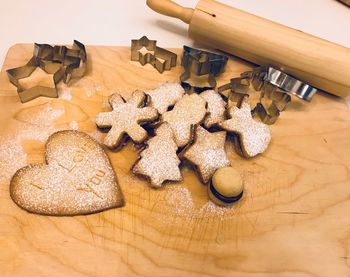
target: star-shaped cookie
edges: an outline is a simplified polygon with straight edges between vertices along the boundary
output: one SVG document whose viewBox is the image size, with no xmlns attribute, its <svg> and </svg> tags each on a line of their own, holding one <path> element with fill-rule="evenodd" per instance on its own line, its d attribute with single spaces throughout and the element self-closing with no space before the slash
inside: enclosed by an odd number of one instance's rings
<svg viewBox="0 0 350 277">
<path fill-rule="evenodd" d="M 192 139 L 193 134 L 193 127 L 198 124 L 202 122 L 206 114 L 206 102 L 203 98 L 196 94 L 192 94 L 190 95 L 185 95 L 177 102 L 172 110 L 167 112 L 163 114 L 162 119 L 163 122 L 168 122 L 174 133 L 176 142 L 179 147 L 183 147 L 187 145 Z"/>
<path fill-rule="evenodd" d="M 219 93 L 218 93 L 213 90 L 207 90 L 200 94 L 200 96 L 206 100 L 208 106 L 207 108 L 208 114 L 205 119 L 203 124 L 206 128 L 210 128 L 221 122 L 225 120 L 226 104 L 224 100 L 222 98 Z"/>
<path fill-rule="evenodd" d="M 233 106 L 229 111 L 230 119 L 218 124 L 226 131 L 235 133 L 239 135 L 239 145 L 243 155 L 248 158 L 253 157 L 259 154 L 264 152 L 267 148 L 270 142 L 271 138 L 271 133 L 269 127 L 264 123 L 255 121 L 252 117 L 251 112 L 251 107 L 247 102 L 243 102 L 241 108 Z"/>
<path fill-rule="evenodd" d="M 231 165 L 224 148 L 226 135 L 226 132 L 219 132 L 211 133 L 206 130 L 199 125 L 196 130 L 194 143 L 189 147 L 182 152 L 182 156 L 196 166 L 204 183 L 208 183 L 208 182 L 217 169 Z"/>
<path fill-rule="evenodd" d="M 181 173 L 179 167 L 180 161 L 176 152 L 178 148 L 175 142 L 172 130 L 168 123 L 164 123 L 156 129 L 156 136 L 149 139 L 146 143 L 148 147 L 141 152 L 139 160 L 135 164 L 132 169 L 135 174 L 139 174 L 148 177 L 151 182 L 151 186 L 157 188 L 161 187 L 162 183 L 167 180 L 172 181 L 181 181 L 182 179 Z"/>
<path fill-rule="evenodd" d="M 98 114 L 96 118 L 96 123 L 98 127 L 103 128 L 111 127 L 107 135 L 104 140 L 104 144 L 110 148 L 115 148 L 119 146 L 126 133 L 135 143 L 142 143 L 147 137 L 147 131 L 139 125 L 146 122 L 152 122 L 158 118 L 158 113 L 156 109 L 151 107 L 143 107 L 147 97 L 145 93 L 141 91 L 135 91 L 127 102 L 118 94 L 113 94 L 109 96 L 108 100 L 113 110 L 112 111 Z"/>
<path fill-rule="evenodd" d="M 150 103 L 151 106 L 157 109 L 160 114 L 165 114 L 163 113 L 167 112 L 168 108 L 175 105 L 177 101 L 181 99 L 185 92 L 181 85 L 177 83 L 165 83 L 158 88 L 153 90 L 147 91 L 144 92 L 148 95 L 149 95 L 151 100 Z"/>
</svg>

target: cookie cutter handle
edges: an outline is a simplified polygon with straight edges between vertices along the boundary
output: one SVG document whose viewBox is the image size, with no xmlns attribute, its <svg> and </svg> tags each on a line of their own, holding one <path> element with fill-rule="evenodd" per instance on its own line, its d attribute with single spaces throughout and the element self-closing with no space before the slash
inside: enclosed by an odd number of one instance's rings
<svg viewBox="0 0 350 277">
<path fill-rule="evenodd" d="M 191 8 L 186 8 L 179 5 L 169 0 L 147 0 L 147 5 L 153 10 L 161 14 L 172 17 L 177 18 L 188 24 L 189 24 L 192 18 L 194 10 Z"/>
</svg>

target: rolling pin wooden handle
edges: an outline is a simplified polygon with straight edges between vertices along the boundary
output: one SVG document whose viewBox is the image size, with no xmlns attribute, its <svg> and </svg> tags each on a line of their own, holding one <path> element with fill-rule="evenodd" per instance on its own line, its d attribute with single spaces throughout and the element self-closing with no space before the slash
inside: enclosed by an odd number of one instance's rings
<svg viewBox="0 0 350 277">
<path fill-rule="evenodd" d="M 189 24 L 191 20 L 194 10 L 190 8 L 186 8 L 179 5 L 169 0 L 147 0 L 147 4 L 150 8 L 159 13 L 168 16 L 180 19 L 184 22 Z"/>
<path fill-rule="evenodd" d="M 350 95 L 350 49 L 316 37 L 234 8 L 213 0 L 199 0 L 195 9 L 185 8 L 168 0 L 147 0 L 148 6 L 154 10 L 165 15 L 178 18 L 189 24 L 189 34 L 191 38 L 206 45 L 229 53 L 259 65 L 270 65 L 283 71 L 317 88 L 342 97 Z"/>
</svg>

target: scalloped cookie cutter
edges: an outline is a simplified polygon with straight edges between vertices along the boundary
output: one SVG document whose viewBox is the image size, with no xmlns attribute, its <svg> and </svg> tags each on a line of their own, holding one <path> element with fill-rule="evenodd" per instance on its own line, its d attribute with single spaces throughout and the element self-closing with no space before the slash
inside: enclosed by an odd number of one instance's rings
<svg viewBox="0 0 350 277">
<path fill-rule="evenodd" d="M 252 71 L 253 84 L 255 83 L 261 86 L 265 83 L 269 83 L 292 95 L 296 96 L 302 100 L 310 102 L 313 97 L 317 91 L 317 89 L 302 81 L 297 79 L 294 77 L 282 71 L 270 66 L 263 66 Z"/>
<path fill-rule="evenodd" d="M 163 48 L 157 47 L 157 40 L 149 40 L 145 35 L 143 37 L 137 40 L 132 40 L 131 45 L 131 61 L 139 61 L 142 66 L 148 63 L 158 70 L 158 72 L 162 73 L 166 70 L 171 70 L 171 68 L 176 66 L 177 60 L 177 55 L 174 53 Z M 145 48 L 148 52 L 146 53 L 142 53 L 141 48 Z"/>
<path fill-rule="evenodd" d="M 53 46 L 46 44 L 39 44 L 35 43 L 34 46 L 33 57 L 23 66 L 7 70 L 7 74 L 11 83 L 16 86 L 19 97 L 22 103 L 27 102 L 41 96 L 54 98 L 58 98 L 57 85 L 63 78 L 64 83 L 68 83 L 73 78 L 80 78 L 85 74 L 86 68 L 87 58 L 85 46 L 81 43 L 75 40 L 71 49 L 65 46 Z M 28 78 L 38 67 L 49 74 L 53 74 L 54 87 L 40 86 L 36 86 L 26 89 L 20 84 L 20 79 Z"/>
</svg>

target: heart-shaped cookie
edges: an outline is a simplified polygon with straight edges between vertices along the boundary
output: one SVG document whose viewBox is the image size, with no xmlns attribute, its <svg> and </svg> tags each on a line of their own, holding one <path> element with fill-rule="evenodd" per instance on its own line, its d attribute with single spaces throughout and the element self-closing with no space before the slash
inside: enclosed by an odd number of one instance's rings
<svg viewBox="0 0 350 277">
<path fill-rule="evenodd" d="M 30 165 L 20 169 L 16 172 L 11 181 L 10 188 L 10 193 L 12 198 L 17 205 L 29 212 L 46 215 L 80 215 L 93 213 L 116 207 L 123 206 L 124 202 L 123 196 L 113 169 L 107 156 L 103 149 L 99 143 L 86 134 L 78 131 L 68 130 L 70 131 L 60 131 L 50 136 L 46 144 L 45 151 L 46 164 L 40 164 Z"/>
</svg>

